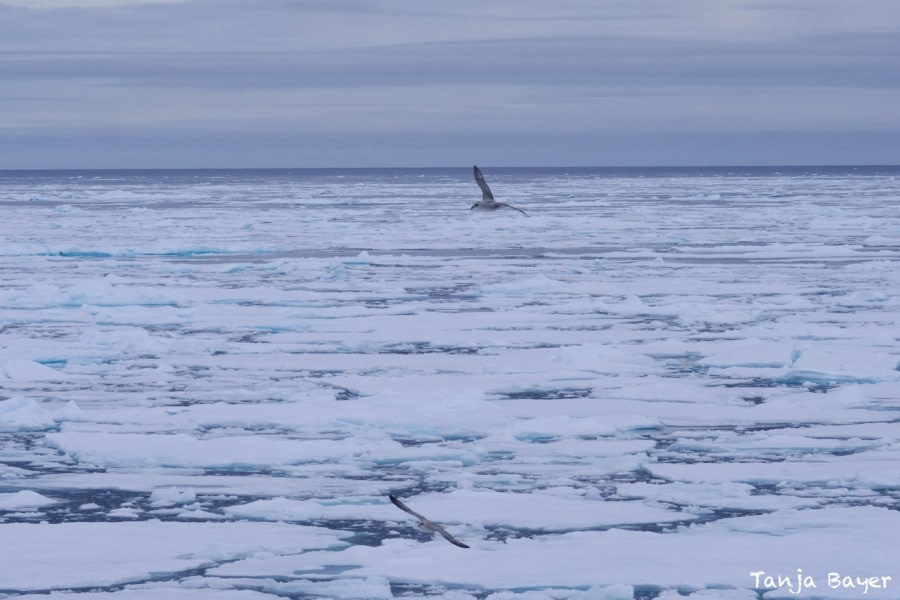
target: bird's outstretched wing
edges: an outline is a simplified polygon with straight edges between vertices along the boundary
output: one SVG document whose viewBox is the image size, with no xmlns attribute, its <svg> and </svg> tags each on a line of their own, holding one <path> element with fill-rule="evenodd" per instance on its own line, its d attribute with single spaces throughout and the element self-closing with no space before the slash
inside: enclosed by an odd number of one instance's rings
<svg viewBox="0 0 900 600">
<path fill-rule="evenodd" d="M 483 193 L 483 200 L 494 200 L 493 195 L 480 170 L 477 166 L 474 166 L 474 174 L 475 180 L 478 185 Z"/>
<path fill-rule="evenodd" d="M 461 542 L 448 533 L 444 528 L 437 524 L 431 523 L 435 530 L 445 539 L 451 543 L 459 547 L 464 548 L 470 548 L 469 546 Z"/>
<path fill-rule="evenodd" d="M 499 205 L 503 207 L 507 207 L 518 211 L 524 215 L 527 216 L 531 216 L 523 210 L 509 204 L 503 203 L 498 203 Z"/>
<path fill-rule="evenodd" d="M 422 521 L 427 523 L 428 519 L 411 509 L 393 495 L 389 495 L 389 498 L 392 503 L 400 509 L 416 517 Z"/>
</svg>

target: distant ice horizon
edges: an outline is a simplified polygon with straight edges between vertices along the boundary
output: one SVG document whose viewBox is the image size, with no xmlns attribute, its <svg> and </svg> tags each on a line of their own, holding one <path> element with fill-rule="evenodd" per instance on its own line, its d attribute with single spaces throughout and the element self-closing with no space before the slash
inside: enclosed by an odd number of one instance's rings
<svg viewBox="0 0 900 600">
<path fill-rule="evenodd" d="M 641 165 L 625 164 L 617 165 L 563 164 L 531 165 L 515 164 L 484 164 L 484 169 L 513 170 L 580 170 L 615 173 L 620 172 L 653 172 L 662 173 L 672 171 L 696 172 L 705 171 L 732 171 L 736 170 L 757 171 L 762 173 L 774 170 L 875 170 L 884 169 L 891 170 L 900 168 L 900 163 L 858 163 L 848 162 L 846 163 L 724 164 L 663 164 Z M 471 164 L 464 165 L 392 166 L 377 165 L 369 166 L 226 166 L 180 167 L 151 166 L 141 167 L 68 167 L 0 168 L 0 172 L 95 172 L 112 171 L 129 172 L 152 171 L 193 171 L 197 172 L 236 171 L 423 171 L 442 171 L 471 169 Z"/>
</svg>

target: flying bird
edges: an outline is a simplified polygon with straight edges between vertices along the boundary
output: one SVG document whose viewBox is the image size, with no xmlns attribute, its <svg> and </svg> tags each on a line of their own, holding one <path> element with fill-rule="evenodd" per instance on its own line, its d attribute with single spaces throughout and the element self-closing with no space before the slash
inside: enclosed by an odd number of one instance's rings
<svg viewBox="0 0 900 600">
<path fill-rule="evenodd" d="M 492 193 L 481 171 L 476 165 L 474 168 L 474 173 L 475 181 L 483 192 L 483 196 L 481 200 L 473 204 L 470 209 L 491 210 L 495 210 L 504 207 L 511 208 L 518 211 L 527 216 L 529 216 L 526 212 L 518 208 L 505 203 L 497 202 L 494 198 Z"/>
<path fill-rule="evenodd" d="M 463 548 L 469 548 L 469 546 L 459 541 L 447 532 L 443 527 L 411 509 L 393 495 L 389 495 L 389 498 L 394 505 L 405 512 L 419 519 L 418 527 L 420 530 L 438 533 L 448 541 L 457 546 Z"/>
</svg>

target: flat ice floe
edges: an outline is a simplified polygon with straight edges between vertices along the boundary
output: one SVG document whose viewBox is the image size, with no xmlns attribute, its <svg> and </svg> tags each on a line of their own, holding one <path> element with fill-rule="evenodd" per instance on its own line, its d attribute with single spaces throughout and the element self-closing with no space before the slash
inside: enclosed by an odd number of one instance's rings
<svg viewBox="0 0 900 600">
<path fill-rule="evenodd" d="M 899 173 L 834 171 L 679 174 L 499 170 L 493 177 L 532 218 L 469 212 L 470 172 L 430 171 L 94 174 L 0 174 L 3 215 L 0 274 L 0 597 L 247 599 L 275 598 L 622 599 L 897 598 L 900 572 L 893 557 L 900 523 L 900 344 Z M 387 500 L 395 493 L 471 547 L 460 549 L 421 531 Z"/>
<path fill-rule="evenodd" d="M 235 560 L 263 553 L 299 553 L 304 550 L 319 549 L 341 544 L 336 533 L 319 528 L 242 523 L 184 523 L 144 521 L 115 523 L 5 524 L 3 531 L 15 544 L 4 544 L 0 556 L 4 568 L 0 576 L 0 590 L 40 590 L 114 587 L 118 584 L 155 581 L 174 574 L 187 574 L 212 563 Z"/>
</svg>

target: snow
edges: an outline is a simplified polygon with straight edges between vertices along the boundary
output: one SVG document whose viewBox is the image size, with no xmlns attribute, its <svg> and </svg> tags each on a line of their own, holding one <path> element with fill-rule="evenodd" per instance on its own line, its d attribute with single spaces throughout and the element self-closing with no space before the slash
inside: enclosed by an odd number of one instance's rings
<svg viewBox="0 0 900 600">
<path fill-rule="evenodd" d="M 197 498 L 196 491 L 190 488 L 182 489 L 172 487 L 170 488 L 158 488 L 153 491 L 150 496 L 150 501 L 153 506 L 168 506 L 188 504 L 195 502 Z"/>
<path fill-rule="evenodd" d="M 485 170 L 495 192 L 531 214 L 467 211 L 477 192 L 468 170 L 428 171 L 55 173 L 0 172 L 0 332 L 0 596 L 205 599 L 430 597 L 505 600 L 833 598 L 896 598 L 900 576 L 893 558 L 900 521 L 900 344 L 900 250 L 900 170 L 608 173 L 601 170 Z M 466 551 L 415 528 L 415 519 L 387 501 L 392 493 L 472 547 Z M 817 587 L 755 586 L 753 571 L 796 579 L 799 568 Z"/>
<path fill-rule="evenodd" d="M 57 501 L 46 497 L 36 492 L 28 490 L 22 490 L 14 493 L 0 494 L 0 510 L 19 510 L 29 508 L 37 508 L 53 504 Z"/>
<path fill-rule="evenodd" d="M 165 573 L 185 573 L 222 561 L 230 561 L 252 556 L 260 552 L 285 554 L 330 547 L 338 542 L 336 534 L 322 529 L 299 526 L 280 526 L 258 523 L 177 523 L 153 521 L 136 522 L 64 523 L 55 525 L 14 523 L 3 525 L 4 534 L 15 543 L 4 544 L 0 551 L 0 561 L 5 566 L 0 575 L 0 589 L 31 591 L 88 587 L 103 587 L 132 582 L 144 582 L 162 578 Z"/>
</svg>

